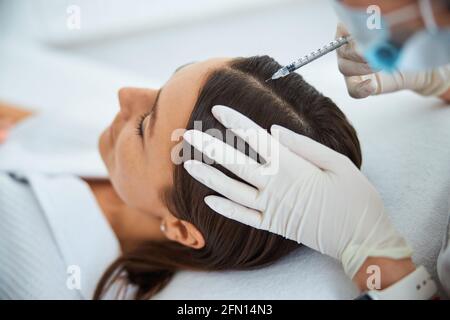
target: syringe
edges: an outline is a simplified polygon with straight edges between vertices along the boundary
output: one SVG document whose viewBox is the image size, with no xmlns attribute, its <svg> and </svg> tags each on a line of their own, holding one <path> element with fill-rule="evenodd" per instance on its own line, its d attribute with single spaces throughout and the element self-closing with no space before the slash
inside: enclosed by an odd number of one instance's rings
<svg viewBox="0 0 450 320">
<path fill-rule="evenodd" d="M 343 36 L 312 52 L 306 55 L 295 61 L 290 64 L 283 67 L 273 74 L 271 78 L 270 78 L 265 81 L 273 80 L 284 77 L 303 66 L 309 63 L 330 52 L 331 52 L 348 43 L 350 39 L 350 36 Z"/>
</svg>

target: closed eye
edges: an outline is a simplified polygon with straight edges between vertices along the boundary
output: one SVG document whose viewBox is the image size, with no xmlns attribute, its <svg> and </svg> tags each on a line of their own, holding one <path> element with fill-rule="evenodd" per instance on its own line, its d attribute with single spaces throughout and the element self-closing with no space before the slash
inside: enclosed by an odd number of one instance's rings
<svg viewBox="0 0 450 320">
<path fill-rule="evenodd" d="M 136 134 L 142 138 L 143 138 L 144 134 L 144 121 L 148 115 L 149 116 L 151 113 L 152 112 L 147 112 L 143 114 L 138 118 L 138 120 L 136 126 Z"/>
</svg>

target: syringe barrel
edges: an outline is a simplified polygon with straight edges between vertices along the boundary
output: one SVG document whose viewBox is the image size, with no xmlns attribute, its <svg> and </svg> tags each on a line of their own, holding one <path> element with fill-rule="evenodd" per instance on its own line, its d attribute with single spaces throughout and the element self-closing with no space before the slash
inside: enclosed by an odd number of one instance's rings
<svg viewBox="0 0 450 320">
<path fill-rule="evenodd" d="M 292 62 L 289 66 L 293 65 L 292 66 L 293 70 L 295 70 L 315 60 L 320 57 L 321 57 L 330 52 L 335 50 L 344 44 L 348 43 L 348 38 L 346 37 L 341 37 L 331 42 L 325 46 L 302 57 L 293 63 Z"/>
<path fill-rule="evenodd" d="M 350 41 L 350 36 L 343 36 L 333 41 L 319 49 L 310 53 L 291 63 L 278 70 L 272 77 L 271 79 L 277 79 L 283 77 L 305 65 L 330 52 L 335 50 Z"/>
</svg>

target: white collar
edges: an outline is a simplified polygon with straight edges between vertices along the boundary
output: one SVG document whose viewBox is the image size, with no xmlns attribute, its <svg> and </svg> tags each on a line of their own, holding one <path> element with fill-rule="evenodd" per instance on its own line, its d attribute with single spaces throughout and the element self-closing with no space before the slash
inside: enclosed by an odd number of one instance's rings
<svg viewBox="0 0 450 320">
<path fill-rule="evenodd" d="M 84 299 L 92 299 L 94 291 L 99 280 L 105 270 L 120 254 L 120 245 L 113 231 L 97 203 L 95 198 L 86 182 L 72 175 L 60 175 L 28 174 L 26 176 L 38 199 L 48 220 L 49 225 L 66 266 L 78 266 L 81 272 L 80 276 L 81 284 L 80 292 Z"/>
</svg>

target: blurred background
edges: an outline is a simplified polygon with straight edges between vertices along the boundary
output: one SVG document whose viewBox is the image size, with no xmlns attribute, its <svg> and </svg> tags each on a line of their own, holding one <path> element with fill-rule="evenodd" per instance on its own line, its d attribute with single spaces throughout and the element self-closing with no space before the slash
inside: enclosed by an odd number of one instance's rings
<svg viewBox="0 0 450 320">
<path fill-rule="evenodd" d="M 6 41 L 34 43 L 71 55 L 123 69 L 136 74 L 160 80 L 166 80 L 175 68 L 184 63 L 219 56 L 247 56 L 259 54 L 268 54 L 285 64 L 333 39 L 337 19 L 328 0 L 129 0 L 0 0 L 0 38 Z M 324 59 L 335 59 L 334 55 L 330 55 Z"/>
</svg>

